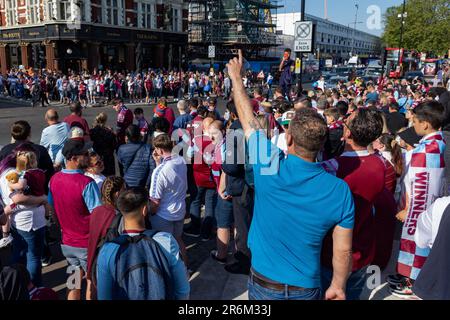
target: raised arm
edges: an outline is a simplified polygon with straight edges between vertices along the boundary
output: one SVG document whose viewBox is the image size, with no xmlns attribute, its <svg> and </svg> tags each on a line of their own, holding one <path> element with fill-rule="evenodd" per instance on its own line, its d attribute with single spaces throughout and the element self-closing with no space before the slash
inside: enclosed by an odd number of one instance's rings
<svg viewBox="0 0 450 320">
<path fill-rule="evenodd" d="M 248 139 L 252 132 L 260 128 L 260 126 L 253 113 L 253 109 L 248 95 L 245 89 L 242 78 L 243 60 L 242 52 L 243 51 L 239 50 L 239 58 L 234 58 L 227 63 L 228 72 L 233 84 L 233 98 L 238 114 L 241 123 L 246 137 Z"/>
</svg>

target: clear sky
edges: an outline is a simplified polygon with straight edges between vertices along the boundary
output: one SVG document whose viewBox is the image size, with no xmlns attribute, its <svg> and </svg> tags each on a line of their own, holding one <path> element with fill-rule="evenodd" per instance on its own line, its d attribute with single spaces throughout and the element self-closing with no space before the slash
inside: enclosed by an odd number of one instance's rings
<svg viewBox="0 0 450 320">
<path fill-rule="evenodd" d="M 388 7 L 399 5 L 403 3 L 403 0 L 328 0 L 328 20 L 346 25 L 350 23 L 352 27 L 354 25 L 356 9 L 355 4 L 359 4 L 358 17 L 357 22 L 363 22 L 356 25 L 356 29 L 363 31 L 379 36 L 382 34 L 384 26 L 381 19 L 381 26 L 372 25 L 371 30 L 368 26 L 367 20 L 372 21 L 374 20 L 370 18 L 373 13 L 367 13 L 368 8 L 375 5 L 379 7 L 382 15 L 383 15 Z M 324 19 L 324 0 L 306 0 L 306 13 L 314 15 Z M 300 12 L 301 0 L 278 0 L 279 5 L 284 5 L 284 8 L 278 9 L 278 13 L 283 13 Z"/>
</svg>

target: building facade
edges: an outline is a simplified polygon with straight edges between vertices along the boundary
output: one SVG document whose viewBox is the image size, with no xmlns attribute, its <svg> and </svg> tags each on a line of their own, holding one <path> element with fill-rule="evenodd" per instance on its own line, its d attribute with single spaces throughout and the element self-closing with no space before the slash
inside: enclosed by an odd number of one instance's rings
<svg viewBox="0 0 450 320">
<path fill-rule="evenodd" d="M 315 42 L 314 46 L 315 50 L 314 54 L 317 58 L 326 59 L 332 58 L 336 63 L 348 60 L 351 55 L 357 55 L 361 58 L 366 58 L 380 56 L 381 52 L 381 39 L 374 35 L 354 29 L 354 24 L 344 25 L 314 16 L 306 14 L 304 20 L 313 21 L 315 28 Z M 288 47 L 293 48 L 295 22 L 300 20 L 300 13 L 284 13 L 282 14 L 277 14 L 277 30 L 281 30 L 286 40 L 284 44 Z"/>
<path fill-rule="evenodd" d="M 123 70 L 138 70 L 150 67 L 165 68 L 181 68 L 185 61 L 185 53 L 188 37 L 187 31 L 188 27 L 187 21 L 188 15 L 187 4 L 182 0 L 0 0 L 0 66 L 2 74 L 14 67 L 20 66 L 64 71 L 69 70 L 93 70 L 93 68 Z"/>
</svg>

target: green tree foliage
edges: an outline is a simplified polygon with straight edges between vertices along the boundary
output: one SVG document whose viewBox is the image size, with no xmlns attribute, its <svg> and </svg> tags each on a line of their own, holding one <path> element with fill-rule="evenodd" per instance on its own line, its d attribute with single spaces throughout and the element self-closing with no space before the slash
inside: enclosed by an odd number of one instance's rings
<svg viewBox="0 0 450 320">
<path fill-rule="evenodd" d="M 403 47 L 407 49 L 414 49 L 423 52 L 431 52 L 437 55 L 445 55 L 450 48 L 450 0 L 406 0 L 406 7 L 407 16 L 405 19 L 403 37 Z M 397 16 L 402 13 L 403 5 L 388 8 L 384 16 L 385 29 L 381 39 L 386 47 L 396 47 L 400 46 L 401 19 Z"/>
</svg>

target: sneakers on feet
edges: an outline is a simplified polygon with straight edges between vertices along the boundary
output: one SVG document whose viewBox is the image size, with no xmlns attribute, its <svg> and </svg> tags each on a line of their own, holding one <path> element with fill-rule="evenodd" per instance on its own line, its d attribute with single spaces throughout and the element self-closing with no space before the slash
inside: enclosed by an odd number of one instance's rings
<svg viewBox="0 0 450 320">
<path fill-rule="evenodd" d="M 8 236 L 1 239 L 0 240 L 0 248 L 3 248 L 9 245 L 13 241 L 13 237 L 10 235 L 8 235 Z"/>
<path fill-rule="evenodd" d="M 217 257 L 218 251 L 216 250 L 212 250 L 210 253 L 211 257 L 220 264 L 225 265 L 227 261 L 227 258 L 223 258 L 223 259 Z"/>
<path fill-rule="evenodd" d="M 250 266 L 247 266 L 242 264 L 238 262 L 231 264 L 224 267 L 227 272 L 234 274 L 241 274 L 248 275 L 250 272 Z"/>
<path fill-rule="evenodd" d="M 204 233 L 206 234 L 201 234 L 201 238 L 203 239 L 200 239 L 204 242 L 209 242 L 207 241 L 211 240 L 212 237 L 211 234 L 208 234 Z"/>
<path fill-rule="evenodd" d="M 391 285 L 403 284 L 405 283 L 407 278 L 405 276 L 398 274 L 394 275 L 389 275 L 387 278 L 387 282 Z"/>
<path fill-rule="evenodd" d="M 47 257 L 49 258 L 43 258 L 41 261 L 41 263 L 42 267 L 46 267 L 50 265 L 51 263 L 51 257 Z"/>
<path fill-rule="evenodd" d="M 406 278 L 405 277 L 404 283 L 392 284 L 389 285 L 389 288 L 392 295 L 405 299 L 407 299 L 414 298 L 414 294 L 412 289 L 413 285 L 410 279 Z"/>
<path fill-rule="evenodd" d="M 184 231 L 183 231 L 185 235 L 193 237 L 200 237 L 200 232 L 199 228 L 197 228 L 192 225 L 191 225 L 186 228 L 185 227 Z"/>
</svg>

